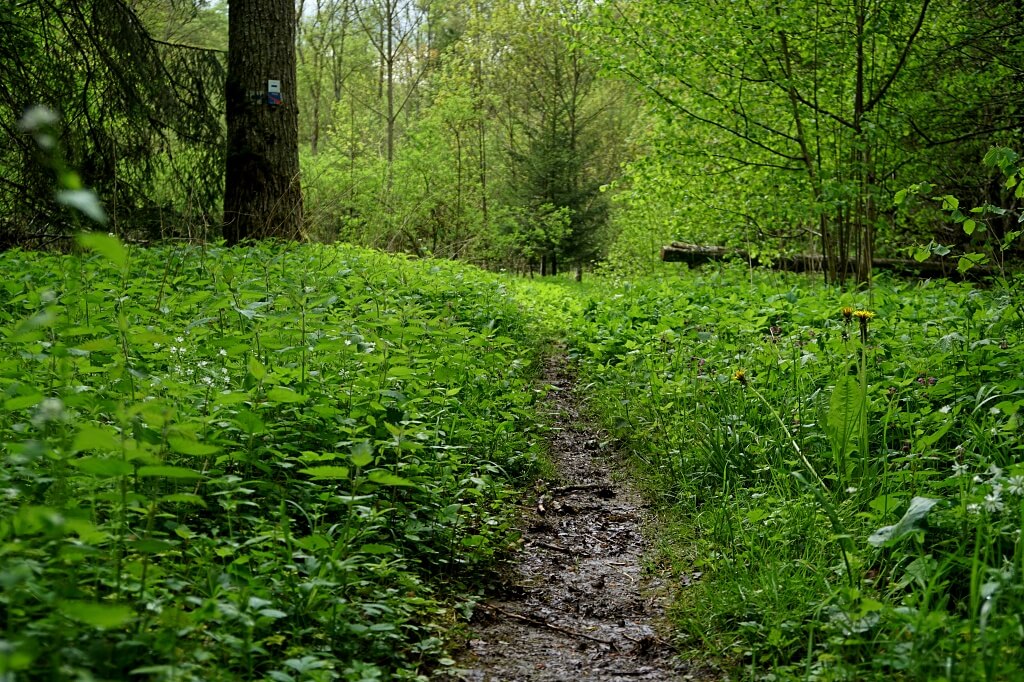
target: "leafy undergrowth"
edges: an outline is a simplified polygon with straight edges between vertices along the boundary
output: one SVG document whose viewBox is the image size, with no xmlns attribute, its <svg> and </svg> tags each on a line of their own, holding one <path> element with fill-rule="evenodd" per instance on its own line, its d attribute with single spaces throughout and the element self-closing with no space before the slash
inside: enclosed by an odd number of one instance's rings
<svg viewBox="0 0 1024 682">
<path fill-rule="evenodd" d="M 405 261 L 351 248 L 261 246 L 235 250 L 191 247 L 128 250 L 111 237 L 91 236 L 85 256 L 53 256 L 14 251 L 0 256 L 4 293 L 0 307 L 0 457 L 0 674 L 4 679 L 357 680 L 416 678 L 445 663 L 444 636 L 460 606 L 454 595 L 516 541 L 509 514 L 512 491 L 536 472 L 532 377 L 537 333 L 495 278 L 457 264 Z"/>
<path fill-rule="evenodd" d="M 1017 282 L 984 290 L 946 282 L 878 281 L 872 293 L 846 293 L 806 278 L 728 268 L 631 282 L 600 281 L 588 287 L 523 285 L 536 308 L 566 330 L 594 406 L 612 433 L 627 441 L 680 521 L 671 532 L 685 539 L 665 552 L 682 588 L 675 616 L 683 643 L 696 655 L 713 655 L 744 680 L 1017 680 L 1024 674 L 1024 551 L 1020 539 L 1024 505 L 1024 444 L 1020 437 L 1024 387 L 1024 305 Z"/>
</svg>

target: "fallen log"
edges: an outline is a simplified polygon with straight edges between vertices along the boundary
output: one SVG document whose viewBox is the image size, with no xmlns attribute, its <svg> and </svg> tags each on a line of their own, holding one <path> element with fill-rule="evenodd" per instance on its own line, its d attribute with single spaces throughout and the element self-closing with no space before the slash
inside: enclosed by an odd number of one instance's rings
<svg viewBox="0 0 1024 682">
<path fill-rule="evenodd" d="M 694 266 L 730 258 L 743 260 L 753 265 L 794 272 L 825 272 L 828 268 L 828 261 L 823 256 L 814 254 L 795 255 L 766 258 L 751 255 L 745 250 L 714 246 L 706 246 L 674 242 L 661 248 L 661 260 L 665 262 L 682 262 Z M 958 271 L 954 263 L 929 261 L 921 262 L 911 259 L 877 258 L 872 262 L 874 268 L 913 276 L 962 279 L 968 274 L 973 278 L 999 275 L 998 269 L 988 266 L 974 266 L 966 274 Z M 854 273 L 856 269 L 853 262 L 847 264 L 847 272 Z"/>
</svg>

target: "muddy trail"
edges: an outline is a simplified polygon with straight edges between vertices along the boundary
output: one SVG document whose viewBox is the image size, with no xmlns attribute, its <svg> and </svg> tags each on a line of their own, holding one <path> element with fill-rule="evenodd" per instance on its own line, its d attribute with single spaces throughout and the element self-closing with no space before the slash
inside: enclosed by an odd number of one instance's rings
<svg viewBox="0 0 1024 682">
<path fill-rule="evenodd" d="M 553 428 L 549 438 L 549 452 L 559 478 L 526 500 L 532 507 L 523 513 L 521 525 L 525 542 L 518 563 L 475 611 L 468 646 L 458 665 L 463 682 L 511 682 L 653 680 L 661 681 L 710 679 L 674 659 L 672 648 L 658 629 L 666 590 L 643 572 L 642 561 L 646 547 L 642 527 L 650 515 L 637 492 L 614 471 L 622 468 L 615 453 L 601 445 L 600 434 L 583 423 L 572 379 L 563 356 L 554 356 L 547 363 L 543 380 L 553 387 L 544 401 Z"/>
</svg>

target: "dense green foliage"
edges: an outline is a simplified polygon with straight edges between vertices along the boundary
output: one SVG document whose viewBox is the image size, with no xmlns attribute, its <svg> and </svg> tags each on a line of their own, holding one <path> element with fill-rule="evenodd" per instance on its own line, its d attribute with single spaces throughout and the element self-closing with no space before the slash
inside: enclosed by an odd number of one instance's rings
<svg viewBox="0 0 1024 682">
<path fill-rule="evenodd" d="M 687 275 L 598 284 L 585 291 L 533 286 L 532 296 L 549 317 L 567 320 L 571 345 L 596 412 L 636 455 L 679 526 L 664 539 L 664 556 L 684 586 L 674 619 L 693 656 L 712 656 L 754 679 L 862 680 L 866 679 L 1017 680 L 1024 668 L 1020 639 L 1024 609 L 1024 548 L 1019 537 L 1024 504 L 1024 467 L 1019 432 L 1024 396 L 1024 310 L 1016 285 L 979 290 L 966 285 L 879 280 L 871 293 L 850 293 L 803 278 L 726 267 Z"/>
<path fill-rule="evenodd" d="M 610 73 L 618 74 L 646 93 L 652 116 L 641 137 L 648 153 L 633 160 L 626 174 L 616 257 L 628 267 L 651 256 L 651 246 L 670 240 L 741 245 L 753 251 L 812 251 L 828 256 L 833 280 L 853 274 L 866 281 L 875 250 L 891 255 L 925 235 L 949 245 L 964 238 L 943 230 L 932 209 L 898 216 L 891 209 L 891 194 L 913 183 L 927 181 L 974 204 L 1007 205 L 997 176 L 977 171 L 989 145 L 1021 146 L 1020 77 L 1024 70 L 1021 5 L 1013 2 L 902 0 L 831 2 L 746 2 L 742 7 L 714 1 L 610 0 L 601 4 L 594 43 Z"/>
<path fill-rule="evenodd" d="M 535 473 L 532 369 L 537 339 L 524 317 L 493 278 L 449 263 L 412 263 L 350 248 L 304 247 L 231 250 L 190 247 L 128 250 L 114 239 L 95 233 L 82 241 L 98 253 L 63 257 L 10 250 L 0 260 L 5 293 L 0 311 L 0 440 L 3 444 L 0 499 L 1 673 L 41 679 L 263 679 L 286 680 L 411 678 L 443 662 L 445 627 L 455 621 L 459 585 L 472 595 L 483 568 L 515 542 L 509 523 L 511 485 Z"/>
</svg>

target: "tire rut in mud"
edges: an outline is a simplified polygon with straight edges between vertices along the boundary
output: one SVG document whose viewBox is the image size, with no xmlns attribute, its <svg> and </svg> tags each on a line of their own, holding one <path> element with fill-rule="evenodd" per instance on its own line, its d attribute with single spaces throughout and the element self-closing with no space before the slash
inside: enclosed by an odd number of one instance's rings
<svg viewBox="0 0 1024 682">
<path fill-rule="evenodd" d="M 641 528 L 650 515 L 636 491 L 621 477 L 612 475 L 617 456 L 602 446 L 598 432 L 585 426 L 564 357 L 556 354 L 546 363 L 544 381 L 552 387 L 544 402 L 553 428 L 549 437 L 549 453 L 561 481 L 538 492 L 531 501 L 536 505 L 522 517 L 524 545 L 521 557 L 508 578 L 474 613 L 468 649 L 459 662 L 459 679 L 468 682 L 514 682 L 646 680 L 663 681 L 709 679 L 675 659 L 670 644 L 657 632 L 665 591 L 643 573 L 642 562 L 646 547 Z"/>
</svg>

